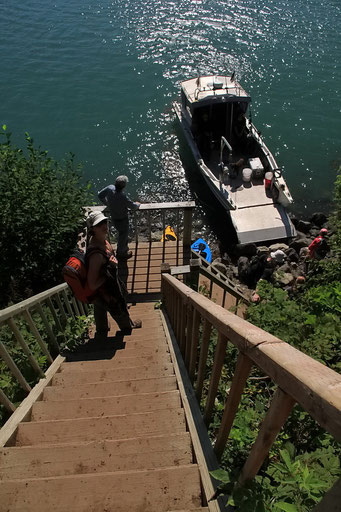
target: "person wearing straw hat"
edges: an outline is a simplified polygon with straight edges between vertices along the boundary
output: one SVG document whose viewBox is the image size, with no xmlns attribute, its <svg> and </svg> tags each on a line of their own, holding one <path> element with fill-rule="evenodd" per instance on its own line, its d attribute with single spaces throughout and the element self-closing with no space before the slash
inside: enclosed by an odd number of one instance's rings
<svg viewBox="0 0 341 512">
<path fill-rule="evenodd" d="M 109 312 L 118 325 L 121 331 L 126 334 L 130 333 L 132 329 L 140 328 L 142 324 L 141 320 L 132 320 L 129 315 L 127 305 L 123 295 L 119 278 L 117 272 L 117 260 L 114 254 L 114 250 L 107 240 L 108 230 L 108 218 L 101 212 L 93 212 L 88 217 L 87 222 L 87 226 L 89 230 L 90 240 L 86 253 L 86 261 L 88 270 L 87 275 L 87 280 L 89 288 L 93 291 L 94 298 L 93 303 L 96 328 L 96 339 L 106 339 L 109 329 L 107 314 Z"/>
<path fill-rule="evenodd" d="M 128 177 L 123 175 L 116 178 L 115 185 L 109 185 L 100 191 L 98 194 L 99 199 L 109 208 L 111 220 L 118 233 L 117 250 L 117 258 L 122 260 L 132 258 L 132 253 L 128 247 L 129 222 L 128 213 L 128 209 L 136 210 L 140 207 L 140 203 L 131 201 L 125 194 L 124 190 L 128 182 Z"/>
</svg>

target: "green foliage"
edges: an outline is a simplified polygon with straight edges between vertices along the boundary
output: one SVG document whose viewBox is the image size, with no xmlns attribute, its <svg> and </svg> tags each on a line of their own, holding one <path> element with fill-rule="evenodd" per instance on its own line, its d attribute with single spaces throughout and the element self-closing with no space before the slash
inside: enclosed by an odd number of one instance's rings
<svg viewBox="0 0 341 512">
<path fill-rule="evenodd" d="M 300 406 L 296 405 L 272 447 L 256 478 L 242 486 L 238 482 L 238 478 L 269 406 L 275 387 L 259 370 L 253 369 L 246 385 L 229 437 L 226 449 L 221 459 L 221 469 L 210 474 L 221 482 L 216 494 L 227 495 L 229 505 L 242 512 L 310 512 L 341 474 L 338 443 L 328 434 Z M 284 290 L 264 281 L 259 281 L 257 290 L 261 298 L 260 303 L 249 305 L 247 312 L 247 320 L 337 371 L 341 369 L 340 354 L 341 310 L 341 267 L 340 263 L 341 231 L 341 174 L 336 181 L 336 211 L 330 220 L 331 232 L 330 241 L 331 251 L 327 259 L 312 262 L 306 284 L 291 298 Z M 230 386 L 236 360 L 229 347 L 224 361 L 223 376 L 220 382 L 210 433 L 213 443 L 222 417 L 226 393 Z M 206 389 L 208 385 L 216 343 L 216 334 L 211 341 L 213 347 L 209 354 Z M 205 395 L 200 406 L 205 409 Z"/>
<path fill-rule="evenodd" d="M 63 332 L 59 331 L 54 321 L 53 317 L 49 308 L 43 305 L 44 313 L 62 351 L 71 351 L 84 342 L 87 336 L 89 326 L 94 321 L 92 316 L 69 317 L 66 324 L 63 327 Z M 32 387 L 37 383 L 40 378 L 32 367 L 28 358 L 24 353 L 8 326 L 3 325 L 0 329 L 0 341 L 1 341 L 28 383 Z M 25 398 L 26 393 L 12 374 L 3 360 L 0 360 L 0 386 L 8 398 L 17 406 Z M 44 372 L 49 366 L 47 359 L 32 333 L 28 325 L 22 318 L 18 317 L 15 321 L 31 353 Z M 50 353 L 54 356 L 58 353 L 48 337 L 42 320 L 39 314 L 32 315 L 35 324 Z M 0 404 L 0 426 L 3 425 L 9 416 L 8 411 Z"/>
<path fill-rule="evenodd" d="M 3 126 L 4 132 L 0 134 L 4 141 L 0 143 L 0 235 L 2 243 L 1 253 L 2 263 L 0 270 L 1 306 L 7 305 L 9 301 L 17 301 L 39 292 L 60 282 L 60 273 L 62 267 L 76 243 L 78 234 L 82 225 L 83 212 L 82 207 L 90 203 L 91 199 L 90 185 L 82 185 L 80 171 L 74 167 L 73 155 L 60 164 L 48 156 L 48 152 L 34 147 L 32 138 L 26 133 L 27 152 L 12 145 L 10 135 Z"/>
<path fill-rule="evenodd" d="M 221 482 L 216 493 L 228 495 L 228 505 L 236 506 L 237 510 L 255 512 L 261 511 L 274 512 L 281 510 L 292 512 L 309 512 L 318 503 L 325 493 L 333 484 L 340 474 L 340 462 L 335 449 L 331 446 L 297 456 L 294 445 L 290 443 L 286 443 L 283 448 L 279 450 L 279 460 L 274 459 L 267 468 L 266 475 L 262 474 L 258 475 L 252 482 L 248 482 L 242 486 L 232 477 L 230 473 L 221 469 L 211 472 L 212 477 Z"/>
</svg>

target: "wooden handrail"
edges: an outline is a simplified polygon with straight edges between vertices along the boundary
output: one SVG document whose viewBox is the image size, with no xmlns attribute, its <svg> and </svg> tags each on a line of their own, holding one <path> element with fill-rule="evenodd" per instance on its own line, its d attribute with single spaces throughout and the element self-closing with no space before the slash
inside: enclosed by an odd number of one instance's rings
<svg viewBox="0 0 341 512">
<path fill-rule="evenodd" d="M 188 287 L 169 274 L 162 274 L 162 291 L 163 301 L 172 326 L 177 322 L 185 326 L 184 330 L 187 335 L 179 341 L 183 354 L 191 353 L 199 345 L 198 322 L 203 322 L 203 337 L 200 353 L 191 354 L 191 360 L 185 359 L 190 376 L 194 376 L 193 360 L 199 361 L 197 379 L 194 383 L 198 397 L 201 397 L 204 369 L 207 359 L 207 337 L 211 327 L 218 331 L 218 339 L 210 381 L 204 419 L 209 424 L 220 377 L 225 350 L 226 342 L 232 343 L 239 351 L 236 370 L 225 406 L 222 422 L 214 449 L 219 457 L 222 453 L 240 401 L 241 395 L 252 365 L 256 365 L 278 386 L 254 446 L 241 473 L 240 481 L 242 482 L 254 477 L 258 471 L 275 438 L 295 403 L 299 403 L 322 427 L 333 435 L 337 440 L 341 440 L 341 375 L 299 351 L 292 346 L 217 305 L 207 298 Z M 179 302 L 177 308 L 173 307 L 175 300 Z M 196 340 L 193 330 L 195 316 L 195 324 Z M 180 319 L 176 319 L 176 314 L 180 314 Z"/>
<path fill-rule="evenodd" d="M 66 283 L 63 283 L 27 299 L 19 303 L 0 311 L 0 328 L 7 327 L 27 357 L 32 367 L 39 377 L 45 377 L 45 374 L 32 354 L 26 341 L 15 319 L 22 318 L 28 325 L 30 331 L 51 366 L 54 361 L 48 346 L 38 329 L 31 312 L 35 311 L 41 319 L 44 326 L 46 338 L 50 341 L 50 346 L 54 349 L 54 353 L 59 353 L 59 348 L 56 335 L 58 331 L 64 337 L 64 330 L 68 317 L 74 317 L 83 314 L 87 314 L 87 307 L 77 300 L 71 293 Z M 28 393 L 31 391 L 31 387 L 12 358 L 4 343 L 0 339 L 0 356 L 7 366 L 24 391 Z M 13 412 L 15 407 L 2 390 L 0 394 L 0 401 L 8 411 Z M 49 311 L 54 319 L 55 333 L 47 315 Z"/>
</svg>

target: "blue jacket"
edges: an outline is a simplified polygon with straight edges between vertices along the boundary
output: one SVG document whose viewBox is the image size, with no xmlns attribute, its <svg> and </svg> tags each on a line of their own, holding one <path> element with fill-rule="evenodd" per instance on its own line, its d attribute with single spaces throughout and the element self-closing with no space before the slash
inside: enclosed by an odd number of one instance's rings
<svg viewBox="0 0 341 512">
<path fill-rule="evenodd" d="M 128 209 L 136 210 L 139 208 L 139 204 L 135 203 L 128 198 L 122 190 L 116 190 L 115 185 L 110 185 L 98 192 L 98 196 L 101 202 L 105 204 L 109 208 L 111 217 L 114 220 L 119 220 L 124 219 L 128 217 Z"/>
</svg>

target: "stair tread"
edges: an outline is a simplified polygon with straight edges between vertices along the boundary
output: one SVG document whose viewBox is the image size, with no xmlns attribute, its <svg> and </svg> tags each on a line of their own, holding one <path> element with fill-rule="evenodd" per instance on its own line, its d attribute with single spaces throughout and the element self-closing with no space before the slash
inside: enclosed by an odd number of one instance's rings
<svg viewBox="0 0 341 512">
<path fill-rule="evenodd" d="M 154 353 L 137 355 L 128 357 L 122 357 L 118 354 L 110 359 L 85 361 L 70 362 L 62 363 L 60 370 L 61 372 L 68 371 L 80 371 L 85 370 L 87 371 L 97 369 L 110 369 L 118 367 L 129 367 L 149 365 L 151 363 L 157 364 L 162 363 L 171 363 L 170 353 L 166 352 L 160 353 L 156 352 Z"/>
<path fill-rule="evenodd" d="M 151 378 L 141 378 L 118 381 L 114 381 L 116 380 L 79 385 L 67 386 L 57 385 L 59 386 L 49 386 L 44 389 L 43 400 L 61 400 L 69 398 L 71 396 L 75 398 L 82 398 L 99 397 L 108 395 L 113 396 L 119 396 L 129 394 L 153 392 L 169 391 L 177 389 L 177 384 L 175 375 Z"/>
<path fill-rule="evenodd" d="M 174 391 L 154 393 L 135 394 L 116 396 L 105 396 L 93 398 L 80 398 L 57 401 L 38 401 L 33 405 L 32 410 L 31 421 L 38 421 L 93 417 L 118 415 L 122 414 L 137 413 L 166 409 L 179 408 L 181 405 L 179 390 Z"/>
<path fill-rule="evenodd" d="M 79 383 L 92 383 L 105 381 L 122 380 L 147 377 L 153 376 L 154 377 L 172 375 L 174 374 L 174 369 L 172 363 L 163 364 L 151 363 L 150 365 L 136 366 L 127 366 L 123 368 L 117 368 L 101 370 L 83 370 L 71 372 L 60 372 L 55 375 L 52 380 L 52 385 Z"/>
<path fill-rule="evenodd" d="M 200 507 L 201 503 L 200 478 L 197 465 L 187 465 L 167 468 L 95 474 L 88 474 L 17 480 L 9 480 L 0 482 L 0 492 L 4 510 L 26 512 L 34 510 L 37 512 L 44 511 L 48 508 L 55 511 L 71 510 L 75 512 L 99 512 L 115 510 L 115 512 L 138 512 L 142 511 L 155 512 L 163 512 L 171 510 L 186 510 Z"/>
<path fill-rule="evenodd" d="M 0 448 L 0 480 L 11 479 L 23 479 L 29 475 L 30 478 L 98 472 L 112 472 L 133 469 L 148 469 L 176 465 L 190 464 L 192 460 L 191 441 L 188 432 L 155 436 L 134 438 L 122 440 L 111 440 L 41 445 Z"/>
<path fill-rule="evenodd" d="M 142 413 L 135 413 L 127 415 L 122 415 L 69 419 L 45 421 L 26 422 L 19 424 L 17 431 L 16 442 L 16 446 L 64 442 L 68 441 L 106 439 L 126 439 L 130 437 L 143 437 L 149 435 L 163 434 L 167 432 L 172 433 L 185 431 L 185 421 L 183 409 L 162 409 L 164 410 L 153 411 Z"/>
</svg>

